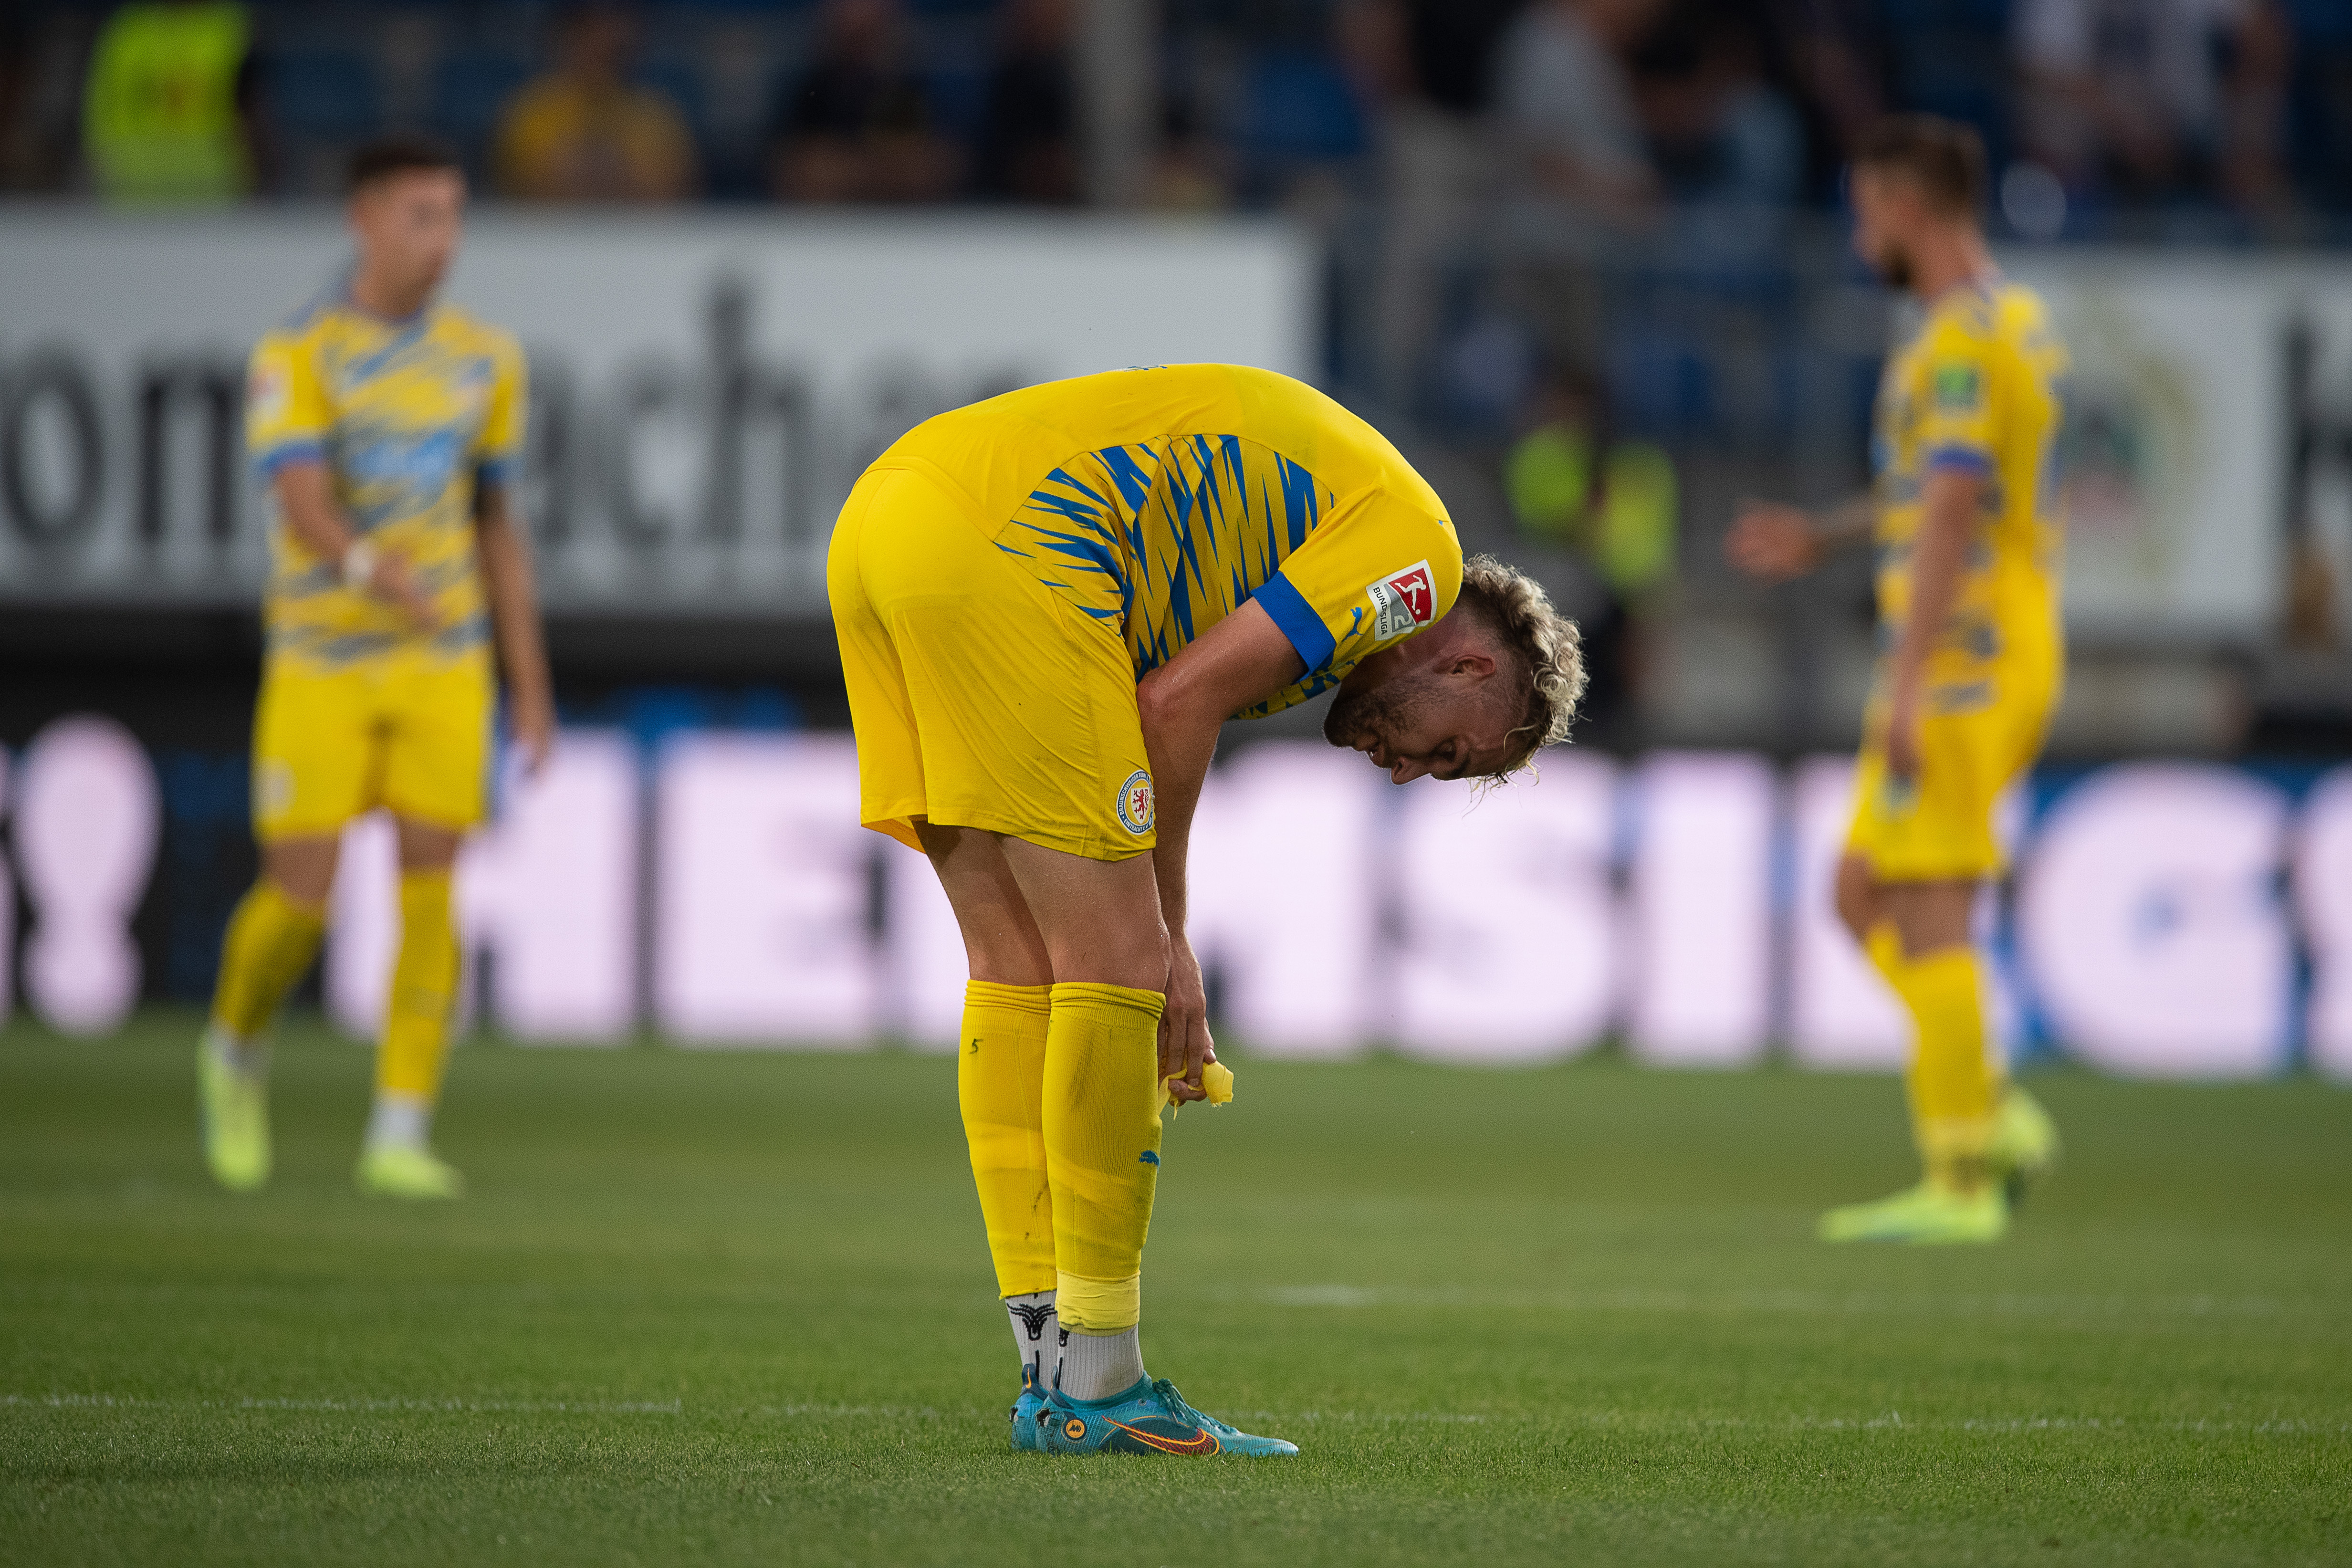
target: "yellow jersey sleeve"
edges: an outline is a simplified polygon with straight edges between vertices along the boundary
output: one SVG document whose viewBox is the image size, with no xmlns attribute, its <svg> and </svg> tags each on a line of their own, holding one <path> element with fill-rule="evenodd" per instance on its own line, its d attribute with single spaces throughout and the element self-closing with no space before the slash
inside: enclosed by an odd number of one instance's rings
<svg viewBox="0 0 2352 1568">
<path fill-rule="evenodd" d="M 1999 462 L 1998 432 L 1993 411 L 1997 342 L 1990 331 L 1978 329 L 1960 311 L 1948 312 L 1934 327 L 1918 361 L 1918 382 L 1912 392 L 1918 413 L 1914 437 L 1920 479 L 1941 468 L 1990 477 Z"/>
<path fill-rule="evenodd" d="M 1306 665 L 1306 681 L 1312 691 L 1341 678 L 1368 654 L 1428 627 L 1451 609 L 1461 589 L 1461 549 L 1450 521 L 1400 503 L 1382 491 L 1370 491 L 1315 530 L 1254 595 L 1283 631 Z"/>
<path fill-rule="evenodd" d="M 247 397 L 247 447 L 265 483 L 290 463 L 325 461 L 325 442 L 334 416 L 317 370 L 313 342 L 309 335 L 279 331 L 266 335 L 256 347 L 249 364 Z"/>
<path fill-rule="evenodd" d="M 503 339 L 493 353 L 493 379 L 484 416 L 472 456 L 479 483 L 505 487 L 520 480 L 528 408 L 528 365 L 518 345 Z"/>
</svg>

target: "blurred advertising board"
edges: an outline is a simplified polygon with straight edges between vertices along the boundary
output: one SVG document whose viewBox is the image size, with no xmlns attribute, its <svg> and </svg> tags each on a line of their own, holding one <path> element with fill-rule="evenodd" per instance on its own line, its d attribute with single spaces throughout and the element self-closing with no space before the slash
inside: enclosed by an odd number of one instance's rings
<svg viewBox="0 0 2352 1568">
<path fill-rule="evenodd" d="M 2010 271 L 2042 292 L 2072 355 L 2059 474 L 2068 521 L 2065 605 L 2076 632 L 2122 641 L 2172 636 L 2251 643 L 2271 635 L 2280 616 L 2289 527 L 2306 520 L 2336 563 L 2337 581 L 2352 581 L 2352 266 L 2339 260 L 2211 258 L 2177 251 L 2074 249 L 2005 253 Z"/>
<path fill-rule="evenodd" d="M 1430 783 L 1395 790 L 1353 756 L 1308 741 L 1246 747 L 1213 774 L 1195 824 L 1191 929 L 1228 1037 L 1262 1054 L 1328 1058 L 1383 1044 L 1429 1060 L 1517 1064 L 1564 1059 L 1616 1037 L 1640 1060 L 1664 1067 L 1738 1067 L 1779 1050 L 1804 1066 L 1875 1070 L 1901 1064 L 1905 1020 L 1832 914 L 1829 889 L 1847 808 L 1849 763 L 1823 756 L 1784 769 L 1744 752 L 1659 752 L 1632 763 L 1566 750 L 1546 758 L 1540 778 L 1484 795 Z M 681 1047 L 856 1049 L 887 1037 L 952 1049 L 966 970 L 957 928 L 925 860 L 856 824 L 856 758 L 844 735 L 686 731 L 647 753 L 619 731 L 569 731 L 539 780 L 509 783 L 497 822 L 465 848 L 457 891 L 471 963 L 467 1011 L 524 1040 L 618 1041 L 647 1027 Z M 1982 911 L 2002 1028 L 2015 1051 L 2059 1050 L 2101 1070 L 2161 1078 L 2254 1078 L 2297 1065 L 2352 1080 L 2352 764 L 2281 772 L 2203 763 L 2141 762 L 2040 774 L 2014 803 L 2015 878 Z M 103 1034 L 138 1001 L 144 955 L 130 933 L 156 861 L 162 805 L 149 755 L 111 720 L 58 720 L 0 778 L 12 848 L 0 868 L 32 914 L 20 943 L 26 1006 L 61 1029 Z M 370 817 L 348 829 L 323 975 L 328 1009 L 355 1037 L 373 1034 L 396 943 L 395 868 L 390 824 Z"/>
<path fill-rule="evenodd" d="M 540 541 L 543 590 L 550 607 L 801 616 L 823 613 L 822 555 L 835 513 L 859 470 L 900 433 L 933 413 L 1022 384 L 1138 363 L 1227 360 L 1306 375 L 1314 363 L 1315 260 L 1304 238 L 1281 223 L 1032 217 L 526 216 L 488 212 L 473 218 L 447 297 L 523 340 L 534 374 L 526 504 Z M 240 431 L 244 359 L 257 335 L 341 279 L 348 243 L 333 214 L 175 218 L 0 208 L 0 596 L 248 605 L 259 591 L 264 547 Z"/>
</svg>

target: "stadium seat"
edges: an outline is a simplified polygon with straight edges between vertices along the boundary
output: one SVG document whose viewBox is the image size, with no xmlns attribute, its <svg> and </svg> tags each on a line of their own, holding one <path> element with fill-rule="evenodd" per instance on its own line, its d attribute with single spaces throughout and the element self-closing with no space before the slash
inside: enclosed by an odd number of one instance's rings
<svg viewBox="0 0 2352 1568">
<path fill-rule="evenodd" d="M 339 142 L 357 140 L 376 131 L 382 122 L 382 99 L 375 61 L 371 56 L 354 49 L 303 47 L 276 50 L 266 56 L 265 92 L 270 116 L 277 128 L 296 138 Z"/>
<path fill-rule="evenodd" d="M 478 175 L 505 103 L 532 73 L 530 63 L 519 54 L 502 50 L 465 49 L 446 55 L 436 65 L 430 83 L 430 125 L 461 151 Z"/>
<path fill-rule="evenodd" d="M 1366 118 L 1353 86 L 1329 58 L 1308 50 L 1281 49 L 1263 54 L 1248 72 L 1234 129 L 1234 142 L 1244 166 L 1244 191 L 1257 201 L 1277 200 L 1297 178 L 1312 174 L 1345 174 L 1370 150 L 1370 139 Z"/>
</svg>

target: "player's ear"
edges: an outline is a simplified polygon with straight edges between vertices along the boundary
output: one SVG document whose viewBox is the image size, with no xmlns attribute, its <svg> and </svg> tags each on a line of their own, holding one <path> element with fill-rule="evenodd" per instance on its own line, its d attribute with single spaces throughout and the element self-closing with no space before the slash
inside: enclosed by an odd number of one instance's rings
<svg viewBox="0 0 2352 1568">
<path fill-rule="evenodd" d="M 1454 657 L 1449 673 L 1464 675 L 1481 679 L 1493 673 L 1497 667 L 1497 662 L 1492 654 L 1475 648 L 1466 648 Z"/>
</svg>

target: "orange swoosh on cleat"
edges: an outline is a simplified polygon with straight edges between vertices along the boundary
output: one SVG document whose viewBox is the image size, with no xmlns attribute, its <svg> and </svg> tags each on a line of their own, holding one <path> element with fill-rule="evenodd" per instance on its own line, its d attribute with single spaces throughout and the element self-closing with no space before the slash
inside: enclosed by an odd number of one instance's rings
<svg viewBox="0 0 2352 1568">
<path fill-rule="evenodd" d="M 1178 1456 L 1203 1456 L 1215 1454 L 1221 1450 L 1221 1445 L 1214 1433 L 1199 1429 L 1193 1439 L 1181 1440 L 1149 1432 L 1112 1420 L 1109 1425 L 1160 1451 Z"/>
</svg>

